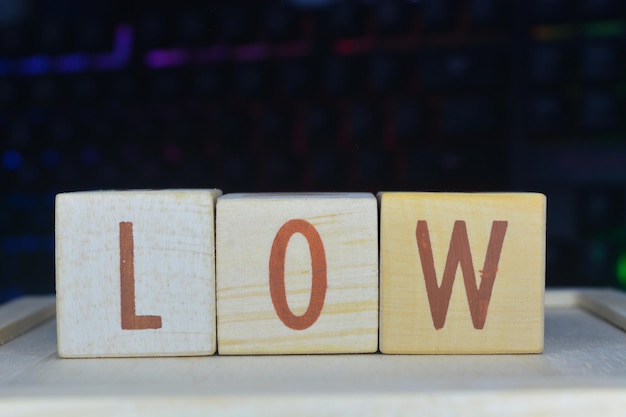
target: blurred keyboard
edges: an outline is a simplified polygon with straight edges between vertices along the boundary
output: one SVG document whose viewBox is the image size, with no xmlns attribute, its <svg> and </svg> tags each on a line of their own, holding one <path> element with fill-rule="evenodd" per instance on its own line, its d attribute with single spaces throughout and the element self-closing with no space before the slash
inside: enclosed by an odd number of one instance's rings
<svg viewBox="0 0 626 417">
<path fill-rule="evenodd" d="M 622 0 L 430 0 L 162 2 L 6 0 L 0 7 L 0 212 L 0 300 L 22 292 L 53 292 L 54 194 L 60 191 L 112 188 L 218 187 L 226 191 L 317 191 L 442 190 L 459 191 L 538 190 L 548 194 L 551 206 L 549 230 L 548 284 L 626 285 L 626 235 L 624 208 L 626 161 L 624 124 L 626 5 Z"/>
</svg>

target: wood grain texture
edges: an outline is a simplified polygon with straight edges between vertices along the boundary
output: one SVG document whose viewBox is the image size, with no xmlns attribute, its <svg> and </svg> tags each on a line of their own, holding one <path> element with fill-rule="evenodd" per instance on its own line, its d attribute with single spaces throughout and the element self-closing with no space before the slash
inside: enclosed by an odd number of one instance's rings
<svg viewBox="0 0 626 417">
<path fill-rule="evenodd" d="M 162 358 L 95 358 L 87 360 L 62 360 L 57 355 L 55 320 L 50 320 L 0 347 L 0 415 L 45 416 L 187 416 L 352 416 L 513 416 L 623 416 L 626 402 L 626 334 L 609 320 L 600 319 L 577 304 L 589 290 L 548 291 L 546 296 L 545 352 L 541 355 L 331 355 L 174 357 Z M 608 290 L 617 315 L 626 305 L 626 294 Z"/>
<path fill-rule="evenodd" d="M 545 244 L 545 197 L 540 194 L 525 193 L 479 194 L 444 193 L 381 193 L 381 295 L 380 348 L 383 353 L 413 354 L 510 353 L 539 353 L 543 348 Z"/>
<path fill-rule="evenodd" d="M 626 296 L 624 293 L 615 291 L 610 289 L 597 289 L 595 290 L 589 290 L 582 292 L 578 301 L 579 305 L 591 313 L 610 322 L 621 329 L 626 331 Z"/>
<path fill-rule="evenodd" d="M 5 343 L 34 327 L 55 316 L 55 300 L 54 296 L 28 296 L 14 300 L 0 306 L 0 345 Z"/>
<path fill-rule="evenodd" d="M 336 194 L 229 194 L 218 199 L 216 232 L 217 252 L 217 300 L 218 354 L 269 354 L 374 352 L 378 348 L 378 258 L 377 201 L 371 193 L 340 193 Z"/>
<path fill-rule="evenodd" d="M 58 329 L 58 349 L 60 357 L 169 356 L 214 354 L 216 348 L 215 311 L 214 207 L 216 199 L 222 193 L 217 190 L 165 190 L 161 191 L 113 191 L 58 194 L 56 202 L 56 278 Z"/>
</svg>

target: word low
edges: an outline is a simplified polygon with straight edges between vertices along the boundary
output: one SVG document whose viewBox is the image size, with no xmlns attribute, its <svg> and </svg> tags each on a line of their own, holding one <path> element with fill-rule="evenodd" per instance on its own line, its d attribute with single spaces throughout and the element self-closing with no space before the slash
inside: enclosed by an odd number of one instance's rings
<svg viewBox="0 0 626 417">
<path fill-rule="evenodd" d="M 397 192 L 357 193 L 226 194 L 216 190 L 166 190 L 85 192 L 58 194 L 56 204 L 56 271 L 58 350 L 60 357 L 181 356 L 208 355 L 347 353 L 423 354 L 508 353 L 539 353 L 543 349 L 545 234 L 545 196 L 532 193 L 495 193 L 485 194 Z"/>
</svg>

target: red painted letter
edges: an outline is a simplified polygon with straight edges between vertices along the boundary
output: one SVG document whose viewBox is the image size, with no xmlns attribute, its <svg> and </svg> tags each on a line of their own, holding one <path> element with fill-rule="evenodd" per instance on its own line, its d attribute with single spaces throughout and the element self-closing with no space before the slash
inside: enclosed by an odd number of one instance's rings
<svg viewBox="0 0 626 417">
<path fill-rule="evenodd" d="M 449 249 L 443 274 L 441 286 L 438 286 L 427 222 L 421 220 L 417 222 L 416 237 L 434 327 L 438 330 L 444 327 L 453 285 L 458 265 L 460 263 L 474 329 L 482 329 L 485 323 L 492 290 L 495 279 L 504 238 L 508 223 L 507 221 L 493 221 L 489 242 L 483 268 L 480 274 L 481 278 L 480 286 L 477 286 L 465 221 L 457 220 L 454 225 Z"/>
<path fill-rule="evenodd" d="M 274 239 L 271 250 L 269 266 L 269 281 L 271 298 L 276 312 L 281 321 L 288 327 L 295 330 L 302 330 L 312 326 L 321 314 L 325 298 L 327 286 L 327 281 L 325 251 L 321 238 L 315 227 L 305 220 L 293 219 L 285 223 L 279 230 Z M 312 271 L 312 287 L 309 305 L 305 313 L 300 316 L 295 316 L 291 311 L 288 305 L 286 295 L 284 270 L 286 250 L 291 236 L 296 233 L 301 233 L 307 240 L 310 252 Z"/>
<path fill-rule="evenodd" d="M 162 327 L 162 321 L 160 316 L 136 316 L 135 297 L 134 262 L 134 249 L 133 226 L 132 222 L 119 222 L 120 260 L 121 309 L 121 327 L 125 330 L 157 329 Z"/>
</svg>

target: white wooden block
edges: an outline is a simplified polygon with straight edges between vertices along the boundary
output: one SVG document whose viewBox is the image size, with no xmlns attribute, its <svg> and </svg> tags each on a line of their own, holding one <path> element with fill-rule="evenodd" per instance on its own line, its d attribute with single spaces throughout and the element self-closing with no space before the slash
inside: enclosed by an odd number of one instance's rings
<svg viewBox="0 0 626 417">
<path fill-rule="evenodd" d="M 165 190 L 161 191 L 108 191 L 59 194 L 56 200 L 56 278 L 59 356 L 64 357 L 171 356 L 202 355 L 214 354 L 216 347 L 215 322 L 214 206 L 220 190 Z"/>
<path fill-rule="evenodd" d="M 378 253 L 377 200 L 371 193 L 338 193 L 334 194 L 229 194 L 219 198 L 216 208 L 218 345 L 218 354 L 283 354 L 376 352 L 378 339 Z"/>
</svg>

